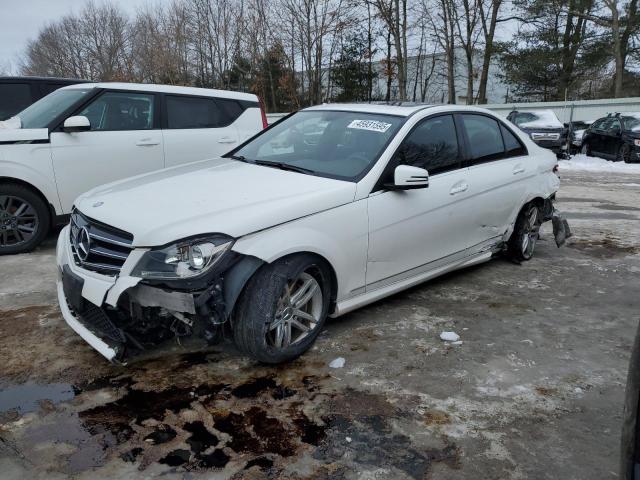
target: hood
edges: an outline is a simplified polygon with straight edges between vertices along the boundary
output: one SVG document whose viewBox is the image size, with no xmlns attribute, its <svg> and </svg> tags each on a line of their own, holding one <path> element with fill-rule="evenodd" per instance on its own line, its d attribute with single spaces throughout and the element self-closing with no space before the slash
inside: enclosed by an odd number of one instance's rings
<svg viewBox="0 0 640 480">
<path fill-rule="evenodd" d="M 187 237 L 209 233 L 223 233 L 236 238 L 295 219 L 352 202 L 356 191 L 355 183 L 319 177 L 220 158 L 185 165 L 135 177 L 96 188 L 79 197 L 74 205 L 88 217 L 133 234 L 133 246 L 157 246 L 167 244 Z"/>
<path fill-rule="evenodd" d="M 39 129 L 2 128 L 1 128 L 0 129 L 0 143 L 5 142 L 30 141 L 39 140 L 49 140 L 49 132 L 47 128 Z"/>
<path fill-rule="evenodd" d="M 537 118 L 537 119 L 526 122 L 521 122 L 518 126 L 523 129 L 563 129 L 564 125 L 560 122 L 554 112 L 550 110 L 542 110 L 538 111 L 532 112 Z"/>
</svg>

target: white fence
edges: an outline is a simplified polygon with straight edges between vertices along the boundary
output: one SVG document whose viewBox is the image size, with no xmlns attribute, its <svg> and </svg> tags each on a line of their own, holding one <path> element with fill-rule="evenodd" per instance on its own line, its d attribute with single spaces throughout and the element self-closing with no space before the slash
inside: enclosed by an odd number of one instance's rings
<svg viewBox="0 0 640 480">
<path fill-rule="evenodd" d="M 622 112 L 640 112 L 640 97 L 595 100 L 556 102 L 513 103 L 503 104 L 496 104 L 484 105 L 484 107 L 506 117 L 512 110 L 527 111 L 532 111 L 544 109 L 550 109 L 554 111 L 561 122 L 569 122 L 571 119 L 576 120 L 593 120 L 605 116 L 609 113 Z M 267 115 L 269 125 L 288 114 L 286 113 L 268 113 Z"/>
</svg>

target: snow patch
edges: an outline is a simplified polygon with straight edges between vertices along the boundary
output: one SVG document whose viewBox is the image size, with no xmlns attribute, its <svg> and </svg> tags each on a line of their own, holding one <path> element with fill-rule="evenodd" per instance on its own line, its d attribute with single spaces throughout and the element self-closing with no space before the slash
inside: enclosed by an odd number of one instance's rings
<svg viewBox="0 0 640 480">
<path fill-rule="evenodd" d="M 570 160 L 563 160 L 558 163 L 560 171 L 578 171 L 601 172 L 626 173 L 640 173 L 640 164 L 627 164 L 623 162 L 615 162 L 597 157 L 591 157 L 581 154 L 573 156 Z"/>
<path fill-rule="evenodd" d="M 460 337 L 457 333 L 450 331 L 445 331 L 440 334 L 440 339 L 444 341 L 451 342 L 458 342 L 460 338 Z"/>
<path fill-rule="evenodd" d="M 339 368 L 343 368 L 345 364 L 346 360 L 342 357 L 338 357 L 330 362 L 329 365 L 330 368 L 338 369 Z"/>
</svg>

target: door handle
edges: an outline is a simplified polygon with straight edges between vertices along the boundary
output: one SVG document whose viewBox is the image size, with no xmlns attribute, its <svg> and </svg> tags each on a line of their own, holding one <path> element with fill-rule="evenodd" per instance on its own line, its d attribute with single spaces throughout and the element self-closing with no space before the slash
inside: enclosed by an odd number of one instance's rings
<svg viewBox="0 0 640 480">
<path fill-rule="evenodd" d="M 158 140 L 154 140 L 150 138 L 144 138 L 136 142 L 136 146 L 151 146 L 158 145 L 160 142 Z"/>
<path fill-rule="evenodd" d="M 218 140 L 218 143 L 224 144 L 227 143 L 234 143 L 237 141 L 233 138 L 229 137 L 223 137 Z"/>
<path fill-rule="evenodd" d="M 453 195 L 464 192 L 468 189 L 468 184 L 463 182 L 464 183 L 457 184 L 452 187 L 449 194 Z"/>
<path fill-rule="evenodd" d="M 516 165 L 513 170 L 513 175 L 523 173 L 525 172 L 525 168 L 520 165 Z"/>
</svg>

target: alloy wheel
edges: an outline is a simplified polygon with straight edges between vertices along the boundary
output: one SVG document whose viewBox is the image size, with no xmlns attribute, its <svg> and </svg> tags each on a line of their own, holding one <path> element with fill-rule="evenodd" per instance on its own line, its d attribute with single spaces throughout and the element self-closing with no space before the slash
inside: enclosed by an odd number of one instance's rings
<svg viewBox="0 0 640 480">
<path fill-rule="evenodd" d="M 323 294 L 320 285 L 313 275 L 303 271 L 294 279 L 288 281 L 278 302 L 275 317 L 268 327 L 266 334 L 267 343 L 274 348 L 282 349 L 297 344 L 317 328 L 321 318 L 323 307 Z"/>
<path fill-rule="evenodd" d="M 20 197 L 9 195 L 0 195 L 0 247 L 6 247 L 18 245 L 26 243 L 36 234 L 38 227 L 39 219 L 36 211 L 30 203 Z"/>
<path fill-rule="evenodd" d="M 521 249 L 523 257 L 528 259 L 532 256 L 539 236 L 538 213 L 538 208 L 532 207 L 529 211 L 524 227 L 524 230 L 522 236 Z"/>
</svg>

